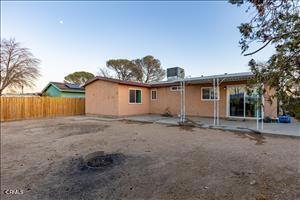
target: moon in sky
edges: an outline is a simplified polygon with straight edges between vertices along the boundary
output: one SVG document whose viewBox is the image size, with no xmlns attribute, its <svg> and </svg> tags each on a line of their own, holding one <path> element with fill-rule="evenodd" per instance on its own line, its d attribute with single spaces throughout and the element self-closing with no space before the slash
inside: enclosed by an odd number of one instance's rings
<svg viewBox="0 0 300 200">
<path fill-rule="evenodd" d="M 62 24 L 64 23 L 63 20 L 60 20 L 59 23 Z"/>
</svg>

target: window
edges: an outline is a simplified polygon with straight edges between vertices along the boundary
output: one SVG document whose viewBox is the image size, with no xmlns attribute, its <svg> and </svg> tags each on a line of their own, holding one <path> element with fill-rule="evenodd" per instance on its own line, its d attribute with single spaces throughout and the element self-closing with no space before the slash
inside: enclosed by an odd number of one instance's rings
<svg viewBox="0 0 300 200">
<path fill-rule="evenodd" d="M 156 100 L 157 98 L 157 90 L 151 90 L 151 100 Z"/>
<path fill-rule="evenodd" d="M 215 93 L 217 94 L 214 94 L 214 91 L 212 87 L 205 87 L 207 88 L 202 88 L 202 94 L 201 99 L 204 100 L 211 100 L 218 99 L 219 97 L 218 93 L 219 95 L 219 93 L 216 88 L 216 92 Z"/>
<path fill-rule="evenodd" d="M 137 103 L 141 103 L 142 99 L 141 92 L 141 90 L 134 90 L 130 89 L 129 92 L 129 103 L 134 103 L 132 104 Z"/>
<path fill-rule="evenodd" d="M 181 91 L 181 86 L 172 86 L 171 88 L 170 86 L 170 91 Z"/>
</svg>

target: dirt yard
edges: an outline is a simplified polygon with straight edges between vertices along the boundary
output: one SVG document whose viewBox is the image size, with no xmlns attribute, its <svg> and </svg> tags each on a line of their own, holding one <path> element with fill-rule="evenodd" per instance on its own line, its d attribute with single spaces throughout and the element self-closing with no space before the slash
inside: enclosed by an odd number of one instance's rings
<svg viewBox="0 0 300 200">
<path fill-rule="evenodd" d="M 255 199 L 259 200 L 270 199 L 291 200 L 300 199 L 300 140 L 293 138 L 284 138 L 237 133 L 195 128 L 185 128 L 160 124 L 140 123 L 125 121 L 103 121 L 86 117 L 67 117 L 61 118 L 38 120 L 30 120 L 1 123 L 1 199 L 93 199 L 204 199 L 238 199 Z M 118 161 L 104 168 L 96 169 L 86 167 L 85 159 L 87 155 L 97 151 L 121 155 Z M 7 194 L 16 192 L 21 194 Z"/>
</svg>

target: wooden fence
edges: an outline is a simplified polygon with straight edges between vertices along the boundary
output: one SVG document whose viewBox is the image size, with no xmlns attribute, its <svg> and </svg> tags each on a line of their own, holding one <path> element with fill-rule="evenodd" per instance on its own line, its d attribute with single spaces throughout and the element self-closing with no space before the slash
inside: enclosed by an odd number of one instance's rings
<svg viewBox="0 0 300 200">
<path fill-rule="evenodd" d="M 49 117 L 62 116 L 79 115 L 83 115 L 85 112 L 85 98 L 74 98 L 52 97 L 0 97 L 0 103 L 1 121 L 17 120 L 26 119 L 38 118 Z"/>
</svg>

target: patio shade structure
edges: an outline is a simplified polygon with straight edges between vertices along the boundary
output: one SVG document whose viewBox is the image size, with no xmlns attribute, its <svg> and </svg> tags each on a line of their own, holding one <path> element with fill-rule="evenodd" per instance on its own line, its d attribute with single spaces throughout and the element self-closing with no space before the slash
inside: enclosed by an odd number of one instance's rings
<svg viewBox="0 0 300 200">
<path fill-rule="evenodd" d="M 183 122 L 186 120 L 185 107 L 186 107 L 185 102 L 185 85 L 188 84 L 211 83 L 212 83 L 213 89 L 213 109 L 213 125 L 215 126 L 219 126 L 220 124 L 220 93 L 219 95 L 220 88 L 220 84 L 223 82 L 246 80 L 250 79 L 254 75 L 251 73 L 238 73 L 234 74 L 226 74 L 222 75 L 210 76 L 191 78 L 179 79 L 181 80 L 166 81 L 169 83 L 179 83 L 180 85 L 181 91 L 180 89 L 181 94 L 180 103 L 180 121 Z M 256 112 L 257 129 L 263 129 L 264 125 L 263 119 L 264 117 L 264 102 L 263 95 L 261 95 L 261 97 L 258 93 L 256 97 L 257 104 L 255 112 Z M 261 110 L 261 116 L 259 116 L 259 110 Z M 259 125 L 260 121 L 262 123 Z"/>
</svg>

